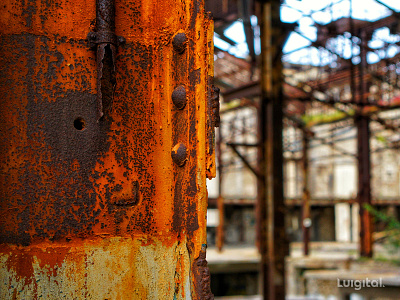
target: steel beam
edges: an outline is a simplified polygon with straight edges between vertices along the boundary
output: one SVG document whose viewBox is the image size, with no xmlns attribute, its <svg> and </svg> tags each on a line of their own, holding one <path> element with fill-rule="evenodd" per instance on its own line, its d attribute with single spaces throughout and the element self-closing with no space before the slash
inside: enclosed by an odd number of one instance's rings
<svg viewBox="0 0 400 300">
<path fill-rule="evenodd" d="M 302 161 L 303 183 L 303 192 L 302 219 L 303 243 L 303 252 L 305 256 L 309 255 L 310 230 L 311 223 L 310 204 L 310 193 L 308 188 L 309 172 L 308 155 L 309 139 L 305 131 L 303 131 L 303 152 Z"/>
<path fill-rule="evenodd" d="M 244 164 L 253 174 L 254 175 L 258 178 L 262 178 L 262 176 L 248 161 L 246 157 L 242 155 L 238 149 L 237 149 L 235 144 L 231 143 L 227 143 L 227 144 L 235 153 L 241 160 Z"/>
<path fill-rule="evenodd" d="M 288 251 L 288 244 L 285 233 L 285 209 L 283 195 L 283 145 L 282 140 L 283 112 L 282 63 L 281 59 L 282 49 L 285 33 L 280 20 L 280 1 L 261 1 L 261 40 L 262 74 L 261 78 L 262 94 L 260 106 L 260 143 L 262 148 L 260 164 L 263 175 L 263 182 L 259 186 L 260 223 L 261 229 L 260 236 L 261 266 L 263 289 L 263 299 L 275 300 L 276 299 L 285 299 L 284 261 Z"/>
<path fill-rule="evenodd" d="M 250 99 L 261 94 L 261 90 L 260 83 L 259 81 L 254 81 L 249 83 L 248 83 L 239 87 L 225 91 L 223 94 L 223 98 L 224 102 L 229 102 L 235 99 L 246 98 Z"/>
<path fill-rule="evenodd" d="M 218 135 L 216 145 L 217 153 L 218 175 L 218 189 L 217 208 L 219 212 L 219 223 L 217 228 L 216 237 L 216 245 L 217 249 L 221 252 L 224 245 L 224 237 L 225 239 L 224 228 L 225 212 L 224 203 L 224 199 L 222 195 L 223 177 L 222 153 L 221 149 L 222 139 L 222 123 L 218 129 Z"/>
<path fill-rule="evenodd" d="M 360 255 L 364 257 L 372 257 L 372 221 L 370 213 L 365 209 L 365 205 L 371 205 L 371 173 L 370 150 L 370 137 L 369 118 L 361 114 L 358 114 L 355 119 L 357 130 L 358 172 L 358 197 L 360 220 Z M 359 65 L 361 77 L 362 79 L 362 74 L 367 71 L 366 51 L 365 47 L 361 47 L 361 51 L 360 55 L 361 61 Z M 360 101 L 362 103 L 367 103 L 368 100 L 364 97 L 367 86 L 367 82 L 363 81 L 359 81 Z M 365 31 L 362 30 L 360 36 L 362 46 L 367 43 Z"/>
</svg>

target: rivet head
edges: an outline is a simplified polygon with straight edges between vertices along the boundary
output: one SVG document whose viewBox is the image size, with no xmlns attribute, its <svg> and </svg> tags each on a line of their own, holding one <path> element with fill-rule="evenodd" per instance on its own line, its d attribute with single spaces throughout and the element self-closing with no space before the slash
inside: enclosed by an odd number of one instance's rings
<svg viewBox="0 0 400 300">
<path fill-rule="evenodd" d="M 185 163 L 187 159 L 187 149 L 185 145 L 181 143 L 179 143 L 174 146 L 171 153 L 171 156 L 174 162 L 179 166 L 183 166 Z"/>
<path fill-rule="evenodd" d="M 182 109 L 185 107 L 186 103 L 186 90 L 184 86 L 179 86 L 177 87 L 176 87 L 172 94 L 172 100 L 174 104 L 178 109 Z"/>
<path fill-rule="evenodd" d="M 178 53 L 182 53 L 185 51 L 186 45 L 187 40 L 186 35 L 185 33 L 177 33 L 174 37 L 172 43 L 173 46 L 176 52 L 177 51 Z"/>
</svg>

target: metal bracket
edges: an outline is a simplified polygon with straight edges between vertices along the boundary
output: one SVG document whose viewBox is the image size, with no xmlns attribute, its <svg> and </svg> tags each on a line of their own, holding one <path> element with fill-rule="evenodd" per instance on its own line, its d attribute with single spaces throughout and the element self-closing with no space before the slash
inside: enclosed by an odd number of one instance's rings
<svg viewBox="0 0 400 300">
<path fill-rule="evenodd" d="M 211 115 L 211 122 L 212 120 L 211 128 L 213 131 L 214 127 L 219 127 L 220 123 L 220 119 L 219 106 L 220 106 L 219 99 L 219 95 L 220 89 L 217 87 L 213 85 L 211 88 L 211 96 L 209 100 L 209 104 Z"/>
<path fill-rule="evenodd" d="M 86 36 L 89 42 L 89 47 L 93 49 L 97 47 L 100 44 L 112 44 L 118 47 L 126 42 L 125 38 L 121 36 L 117 36 L 115 33 L 111 32 L 88 32 L 90 33 Z"/>
<path fill-rule="evenodd" d="M 97 65 L 97 99 L 98 121 L 108 112 L 109 114 L 112 110 L 112 107 L 116 83 L 115 70 L 115 66 L 117 47 L 121 44 L 125 42 L 125 38 L 116 36 L 115 31 L 115 0 L 97 0 L 96 5 L 96 32 L 89 32 L 87 37 L 90 47 L 96 49 L 97 55 L 96 61 Z"/>
</svg>

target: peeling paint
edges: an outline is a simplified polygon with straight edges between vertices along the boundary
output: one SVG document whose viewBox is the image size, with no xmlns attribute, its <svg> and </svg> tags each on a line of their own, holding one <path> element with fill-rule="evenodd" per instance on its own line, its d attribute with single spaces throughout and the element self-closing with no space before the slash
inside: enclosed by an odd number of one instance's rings
<svg viewBox="0 0 400 300">
<path fill-rule="evenodd" d="M 15 246 L 2 247 L 2 251 L 9 253 L 2 256 L 0 263 L 0 283 L 8 282 L 9 288 L 0 288 L 0 299 L 12 299 L 12 295 L 16 293 L 18 299 L 34 299 L 42 297 L 44 299 L 53 299 L 56 294 L 57 298 L 74 299 L 172 299 L 175 290 L 170 288 L 171 282 L 173 282 L 177 259 L 184 256 L 187 264 L 188 254 L 184 249 L 184 245 L 177 246 L 177 241 L 173 247 L 163 246 L 161 242 L 153 240 L 154 244 L 143 246 L 140 239 L 114 237 L 94 240 L 77 241 L 70 246 L 60 243 L 46 243 L 36 246 L 21 247 Z M 31 270 L 21 275 L 22 269 L 26 266 L 31 266 Z M 184 285 L 178 288 L 181 295 L 184 290 Z M 184 268 L 181 276 L 188 276 L 187 272 Z M 181 296 L 176 299 L 186 299 Z"/>
<path fill-rule="evenodd" d="M 208 268 L 208 264 L 206 260 L 206 245 L 203 245 L 198 257 L 194 262 L 193 267 L 193 271 L 195 275 L 195 280 L 194 284 L 200 299 L 208 300 L 212 300 L 215 298 L 211 292 L 210 283 L 210 272 Z"/>
</svg>

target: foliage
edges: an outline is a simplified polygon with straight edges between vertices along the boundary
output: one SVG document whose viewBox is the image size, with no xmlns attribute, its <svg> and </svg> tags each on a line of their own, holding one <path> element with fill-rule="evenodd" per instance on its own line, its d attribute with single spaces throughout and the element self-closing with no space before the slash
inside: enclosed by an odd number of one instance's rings
<svg viewBox="0 0 400 300">
<path fill-rule="evenodd" d="M 373 215 L 375 219 L 380 221 L 386 224 L 386 228 L 388 233 L 387 237 L 388 245 L 392 246 L 394 251 L 396 251 L 400 249 L 400 221 L 395 218 L 375 209 L 375 208 L 368 204 L 364 204 L 364 208 Z"/>
<path fill-rule="evenodd" d="M 315 126 L 313 125 L 328 123 L 338 121 L 346 118 L 348 116 L 343 112 L 339 111 L 335 111 L 335 112 L 327 114 L 322 114 L 304 115 L 301 117 L 303 121 L 306 125 L 308 127 Z"/>
<path fill-rule="evenodd" d="M 384 136 L 378 135 L 376 135 L 376 140 L 384 144 L 387 144 L 387 140 Z"/>
</svg>

